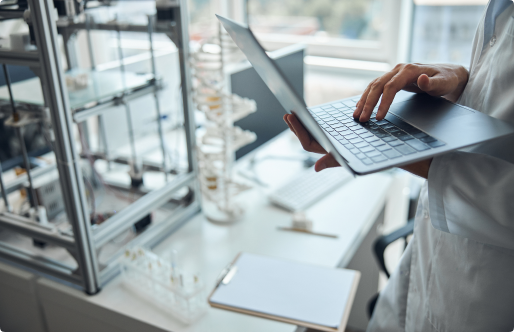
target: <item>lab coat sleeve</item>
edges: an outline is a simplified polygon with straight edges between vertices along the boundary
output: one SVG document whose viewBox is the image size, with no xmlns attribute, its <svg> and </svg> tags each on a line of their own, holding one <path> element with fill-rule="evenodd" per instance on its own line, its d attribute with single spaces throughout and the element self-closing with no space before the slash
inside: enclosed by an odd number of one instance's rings
<svg viewBox="0 0 514 332">
<path fill-rule="evenodd" d="M 514 164 L 489 156 L 481 154 L 460 152 L 453 152 L 433 159 L 429 172 L 428 183 L 430 216 L 433 226 L 439 230 L 468 238 L 483 243 L 507 249 L 514 250 Z"/>
</svg>

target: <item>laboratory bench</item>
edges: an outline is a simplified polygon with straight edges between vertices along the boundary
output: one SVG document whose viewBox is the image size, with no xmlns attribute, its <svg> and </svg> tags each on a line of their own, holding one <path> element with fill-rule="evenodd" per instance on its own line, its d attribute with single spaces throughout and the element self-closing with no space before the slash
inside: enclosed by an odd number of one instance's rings
<svg viewBox="0 0 514 332">
<path fill-rule="evenodd" d="M 211 222 L 200 212 L 152 250 L 165 259 L 169 259 L 172 250 L 176 250 L 183 269 L 198 272 L 206 284 L 207 294 L 212 290 L 221 271 L 238 253 L 243 251 L 329 267 L 351 268 L 362 271 L 362 276 L 348 325 L 358 329 L 365 329 L 367 323 L 366 308 L 367 301 L 378 291 L 379 272 L 371 252 L 371 246 L 383 224 L 386 209 L 390 211 L 401 210 L 406 206 L 404 200 L 390 199 L 398 194 L 394 173 L 386 172 L 354 178 L 306 210 L 306 216 L 313 221 L 314 231 L 338 235 L 334 238 L 279 230 L 278 226 L 290 226 L 293 214 L 269 203 L 267 195 L 270 191 L 286 183 L 303 169 L 302 159 L 306 157 L 294 135 L 288 131 L 237 161 L 234 171 L 243 179 L 258 178 L 252 189 L 242 193 L 239 200 L 246 210 L 240 221 L 225 225 Z M 95 331 L 216 332 L 239 332 L 243 331 L 290 332 L 303 329 L 292 325 L 212 308 L 194 323 L 186 325 L 151 304 L 140 299 L 124 287 L 120 276 L 114 278 L 97 295 L 89 296 L 81 291 L 46 277 L 0 263 L 0 293 L 10 296 L 0 296 L 0 329 L 10 331 L 7 325 L 2 326 L 2 321 L 18 317 L 22 319 L 30 310 L 32 319 L 18 322 L 24 331 L 58 332 L 65 331 L 84 332 Z"/>
</svg>

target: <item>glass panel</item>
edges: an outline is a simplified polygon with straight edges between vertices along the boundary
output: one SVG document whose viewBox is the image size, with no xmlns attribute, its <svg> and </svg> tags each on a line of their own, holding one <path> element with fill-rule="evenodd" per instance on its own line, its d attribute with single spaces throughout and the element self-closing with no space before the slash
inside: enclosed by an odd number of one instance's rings
<svg viewBox="0 0 514 332">
<path fill-rule="evenodd" d="M 312 38 L 323 39 L 330 38 L 379 41 L 380 33 L 385 17 L 381 13 L 384 4 L 384 0 L 326 0 L 320 1 L 300 0 L 288 0 L 279 2 L 271 0 L 253 0 L 248 3 L 250 16 L 249 18 L 252 29 L 258 34 L 275 34 L 308 36 Z"/>
<path fill-rule="evenodd" d="M 426 5 L 417 5 L 414 10 L 413 29 L 411 57 L 411 62 L 432 63 L 440 62 L 449 63 L 455 63 L 469 66 L 471 55 L 472 42 L 475 34 L 476 28 L 485 11 L 485 6 L 479 5 L 466 5 L 466 2 L 472 1 L 461 1 L 464 5 L 452 6 Z"/>
<path fill-rule="evenodd" d="M 200 40 L 205 39 L 217 32 L 216 26 L 217 22 L 215 19 L 214 13 L 219 13 L 219 10 L 215 10 L 217 4 L 210 0 L 189 0 L 188 5 L 190 20 L 190 36 L 191 40 Z"/>
</svg>

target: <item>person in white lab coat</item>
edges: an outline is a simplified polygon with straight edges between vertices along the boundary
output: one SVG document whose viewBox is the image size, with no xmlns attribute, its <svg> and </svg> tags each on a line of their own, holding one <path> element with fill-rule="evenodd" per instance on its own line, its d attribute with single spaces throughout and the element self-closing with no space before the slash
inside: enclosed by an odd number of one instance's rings
<svg viewBox="0 0 514 332">
<path fill-rule="evenodd" d="M 514 137 L 509 136 L 462 151 L 453 152 L 404 167 L 408 171 L 428 179 L 421 193 L 415 220 L 414 235 L 387 285 L 381 292 L 368 328 L 369 332 L 382 331 L 497 331 L 508 332 L 514 330 Z M 469 71 L 465 67 L 450 65 L 397 65 L 395 69 L 372 82 L 365 91 L 358 104 L 353 117 L 367 121 L 380 96 L 383 96 L 376 119 L 384 117 L 395 94 L 402 89 L 444 97 L 500 119 L 514 123 L 514 5 L 511 0 L 491 0 L 479 25 L 473 44 L 471 65 Z M 313 139 L 293 115 L 286 115 L 284 119 L 306 150 L 326 154 L 316 163 L 316 170 L 338 166 L 337 162 Z M 366 198 L 362 197 L 364 207 Z"/>
</svg>

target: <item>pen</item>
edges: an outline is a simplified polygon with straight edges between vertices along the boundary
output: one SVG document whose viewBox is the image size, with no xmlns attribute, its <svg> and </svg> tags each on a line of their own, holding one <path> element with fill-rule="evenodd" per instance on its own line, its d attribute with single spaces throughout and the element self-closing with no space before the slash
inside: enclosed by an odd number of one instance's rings
<svg viewBox="0 0 514 332">
<path fill-rule="evenodd" d="M 320 233 L 314 232 L 308 230 L 296 228 L 284 227 L 278 227 L 279 230 L 289 231 L 298 232 L 321 236 L 333 238 L 338 238 L 338 236 L 333 234 Z"/>
</svg>

